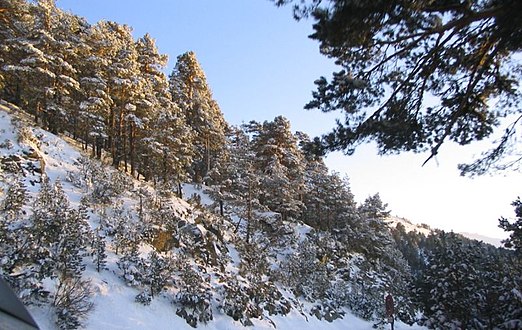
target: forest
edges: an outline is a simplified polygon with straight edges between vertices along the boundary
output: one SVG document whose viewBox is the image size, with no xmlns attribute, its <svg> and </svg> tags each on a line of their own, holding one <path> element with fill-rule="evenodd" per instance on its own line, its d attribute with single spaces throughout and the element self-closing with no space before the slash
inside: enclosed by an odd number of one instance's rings
<svg viewBox="0 0 522 330">
<path fill-rule="evenodd" d="M 342 318 L 349 312 L 380 327 L 385 327 L 384 293 L 394 294 L 396 319 L 407 324 L 417 324 L 433 329 L 522 329 L 522 264 L 519 228 L 503 217 L 498 224 L 511 234 L 503 249 L 435 229 L 427 234 L 406 229 L 404 225 L 389 226 L 390 211 L 377 193 L 358 204 L 350 189 L 349 179 L 328 169 L 312 138 L 301 132 L 292 132 L 291 124 L 283 115 L 263 122 L 252 121 L 237 127 L 226 122 L 194 51 L 179 55 L 172 73 L 164 74 L 168 57 L 159 53 L 152 36 L 146 35 L 135 40 L 128 25 L 105 21 L 90 25 L 84 18 L 59 10 L 53 0 L 0 0 L 0 98 L 4 115 L 0 145 L 0 273 L 27 306 L 52 306 L 56 327 L 69 330 L 85 326 L 94 307 L 91 273 L 115 273 L 121 282 L 135 290 L 135 303 L 147 306 L 156 299 L 168 299 L 174 306 L 171 311 L 192 327 L 210 323 L 218 312 L 246 326 L 294 311 L 327 322 Z M 78 147 L 80 154 L 69 167 L 55 165 L 49 158 L 54 153 L 49 136 L 57 136 Z M 518 224 L 522 221 L 522 207 L 519 199 L 513 203 Z M 201 193 L 187 194 L 188 184 Z M 73 199 L 68 191 L 81 191 Z M 45 134 L 31 127 L 41 127 Z"/>
</svg>

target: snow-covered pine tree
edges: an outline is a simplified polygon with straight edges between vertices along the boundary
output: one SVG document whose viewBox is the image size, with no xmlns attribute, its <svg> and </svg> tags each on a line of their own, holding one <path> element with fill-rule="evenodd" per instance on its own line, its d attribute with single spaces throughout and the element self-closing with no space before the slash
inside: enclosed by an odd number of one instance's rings
<svg viewBox="0 0 522 330">
<path fill-rule="evenodd" d="M 79 136 L 83 141 L 86 147 L 91 144 L 93 155 L 100 159 L 102 155 L 102 149 L 109 136 L 110 112 L 113 105 L 113 100 L 111 96 L 109 78 L 109 68 L 113 57 L 115 57 L 117 45 L 111 33 L 111 25 L 106 22 L 102 21 L 89 28 L 84 40 L 87 47 L 85 51 L 83 62 L 79 63 L 80 76 L 81 74 L 80 82 L 83 98 L 80 104 L 78 118 L 78 123 L 80 132 Z"/>
<path fill-rule="evenodd" d="M 27 85 L 24 72 L 24 64 L 19 61 L 26 55 L 29 47 L 27 37 L 28 33 L 34 23 L 34 19 L 30 12 L 30 5 L 24 0 L 1 0 L 0 5 L 4 10 L 2 13 L 2 27 L 0 31 L 0 66 L 0 93 L 1 98 L 19 106 L 24 102 L 23 97 L 23 87 Z"/>
<path fill-rule="evenodd" d="M 57 264 L 56 269 L 59 273 L 59 277 L 68 278 L 80 277 L 85 267 L 83 259 L 86 255 L 87 244 L 92 236 L 88 222 L 89 217 L 87 211 L 87 206 L 82 202 L 77 209 L 69 209 L 66 219 L 62 219 L 61 230 L 57 247 Z M 61 189 L 61 184 L 58 180 L 55 185 L 58 194 Z"/>
<path fill-rule="evenodd" d="M 222 113 L 216 101 L 213 99 L 211 90 L 207 83 L 205 75 L 198 61 L 194 52 L 188 52 L 178 56 L 176 65 L 173 71 L 169 77 L 169 89 L 173 100 L 184 113 L 186 122 L 195 132 L 194 139 L 195 153 L 192 166 L 194 180 L 200 182 L 205 178 L 208 172 L 214 165 L 215 159 L 220 153 L 224 151 L 225 139 L 225 133 L 227 125 Z"/>
<path fill-rule="evenodd" d="M 129 285 L 135 287 L 141 287 L 144 282 L 144 274 L 143 259 L 139 256 L 138 249 L 138 242 L 131 242 L 131 247 L 124 250 L 121 257 L 117 262 L 117 266 L 121 271 L 120 275 L 123 280 Z"/>
<path fill-rule="evenodd" d="M 426 300 L 424 310 L 425 314 L 428 319 L 426 323 L 429 327 L 440 327 L 449 329 L 466 328 L 473 328 L 478 315 L 478 303 L 480 294 L 477 285 L 478 274 L 477 263 L 479 259 L 478 251 L 461 239 L 455 233 L 442 233 L 437 240 L 437 245 L 429 257 L 428 266 L 423 279 Z"/>
<path fill-rule="evenodd" d="M 107 262 L 106 257 L 107 259 L 106 248 L 106 238 L 105 231 L 99 225 L 94 231 L 93 238 L 91 244 L 91 254 L 95 268 L 96 268 L 97 272 L 107 269 Z"/>
<path fill-rule="evenodd" d="M 249 243 L 253 233 L 259 226 L 260 216 L 258 212 L 264 208 L 259 201 L 261 190 L 261 178 L 255 167 L 255 153 L 252 148 L 251 142 L 248 136 L 241 127 L 231 127 L 228 135 L 227 144 L 227 152 L 221 154 L 216 165 L 209 174 L 211 181 L 215 186 L 218 193 L 216 197 L 223 202 L 232 208 L 234 213 L 240 216 L 240 221 L 237 225 L 236 230 L 245 231 L 245 241 Z"/>
<path fill-rule="evenodd" d="M 43 176 L 40 190 L 32 206 L 33 212 L 30 218 L 32 238 L 34 236 L 34 246 L 36 250 L 33 251 L 35 264 L 38 265 L 37 271 L 40 279 L 53 276 L 53 272 L 56 267 L 56 258 L 58 250 L 58 243 L 60 240 L 60 236 L 62 221 L 68 217 L 69 207 L 69 203 L 60 185 L 56 186 L 52 184 L 47 176 Z"/>
<path fill-rule="evenodd" d="M 33 213 L 31 217 L 32 227 L 31 231 L 36 243 L 37 251 L 35 251 L 36 262 L 39 266 L 41 278 L 58 276 L 63 277 L 79 277 L 84 269 L 83 258 L 85 252 L 88 234 L 87 214 L 83 205 L 77 210 L 72 210 L 59 180 L 53 184 L 45 177 L 42 184 L 41 189 L 33 206 Z"/>
<path fill-rule="evenodd" d="M 136 119 L 137 102 L 142 94 L 142 91 L 139 79 L 140 73 L 138 59 L 138 55 L 130 27 L 126 25 L 122 25 L 112 22 L 106 22 L 105 29 L 105 33 L 109 36 L 115 51 L 108 69 L 108 81 L 111 87 L 111 97 L 113 101 L 109 114 L 109 142 L 112 158 L 112 165 L 118 169 L 121 161 L 123 161 L 127 171 L 129 147 L 129 137 L 127 133 L 129 122 Z"/>
<path fill-rule="evenodd" d="M 162 95 L 158 97 L 158 107 L 150 119 L 150 124 L 146 126 L 146 132 L 140 142 L 141 158 L 140 171 L 146 180 L 150 180 L 167 185 L 177 185 L 178 191 L 180 184 L 188 178 L 188 173 L 193 160 L 194 148 L 192 141 L 194 135 L 192 129 L 186 123 L 183 114 L 176 104 L 171 101 L 169 97 Z"/>
<path fill-rule="evenodd" d="M 37 23 L 36 35 L 41 35 L 35 46 L 49 55 L 46 66 L 54 75 L 49 87 L 45 90 L 46 100 L 42 119 L 48 130 L 55 133 L 67 130 L 76 137 L 78 132 L 78 122 L 77 124 L 80 87 L 77 66 L 80 61 L 80 51 L 84 49 L 83 37 L 88 25 L 86 21 L 74 15 L 65 12 L 57 8 L 54 0 L 39 0 L 36 13 Z"/>
<path fill-rule="evenodd" d="M 55 133 L 64 128 L 67 121 L 67 114 L 76 97 L 70 97 L 80 89 L 76 74 L 76 70 L 69 61 L 74 61 L 75 54 L 75 42 L 71 39 L 74 35 L 72 31 L 77 25 L 77 20 L 74 16 L 64 13 L 57 8 L 53 0 L 39 0 L 33 6 L 32 11 L 34 21 L 27 39 L 24 43 L 24 57 L 20 59 L 20 66 L 14 66 L 13 69 L 20 71 L 24 74 L 25 82 L 31 84 L 24 86 L 24 91 L 29 93 L 25 98 L 29 109 L 51 132 Z"/>
<path fill-rule="evenodd" d="M 261 177 L 262 194 L 260 198 L 262 204 L 268 206 L 272 211 L 281 213 L 283 220 L 292 219 L 296 219 L 300 214 L 303 208 L 302 197 L 304 190 L 304 166 L 303 157 L 297 146 L 297 139 L 291 131 L 289 121 L 282 116 L 278 116 L 271 122 L 265 121 L 262 125 L 253 121 L 249 126 L 249 133 L 253 134 L 252 141 L 253 147 L 256 157 L 256 171 Z"/>
<path fill-rule="evenodd" d="M 27 193 L 23 184 L 22 180 L 19 179 L 11 183 L 8 187 L 4 198 L 0 203 L 0 272 L 10 280 L 9 276 L 19 264 L 24 263 L 27 253 L 26 248 L 28 239 L 27 231 L 23 225 L 25 216 L 22 209 L 25 205 L 27 198 Z"/>
<path fill-rule="evenodd" d="M 139 233 L 131 212 L 123 207 L 122 202 L 116 203 L 115 207 L 112 211 L 112 215 L 108 219 L 108 225 L 110 228 L 110 234 L 114 236 L 113 241 L 114 249 L 116 254 L 122 253 L 124 254 L 135 249 L 137 251 L 139 243 L 141 239 L 141 233 Z"/>
<path fill-rule="evenodd" d="M 8 186 L 4 200 L 0 203 L 0 210 L 5 216 L 6 220 L 10 221 L 16 219 L 21 215 L 22 209 L 25 205 L 27 201 L 27 191 L 22 179 L 16 180 Z"/>
<path fill-rule="evenodd" d="M 178 306 L 176 313 L 179 316 L 185 319 L 188 324 L 194 328 L 196 328 L 198 323 L 206 324 L 213 319 L 212 304 L 211 305 L 212 292 L 210 288 L 209 277 L 201 274 L 203 272 L 195 270 L 186 260 L 181 260 L 179 265 L 180 269 L 180 281 L 177 282 L 179 290 L 174 301 Z"/>
<path fill-rule="evenodd" d="M 158 295 L 163 291 L 166 286 L 172 283 L 173 267 L 173 262 L 172 258 L 160 254 L 155 251 L 151 251 L 144 262 L 144 284 L 148 286 L 152 298 Z"/>
<path fill-rule="evenodd" d="M 328 298 L 332 278 L 332 274 L 328 271 L 326 261 L 328 257 L 326 252 L 318 248 L 318 241 L 321 239 L 322 233 L 313 233 L 298 244 L 293 254 L 288 257 L 280 266 L 281 269 L 279 278 L 281 282 L 291 289 L 297 297 L 301 297 L 311 302 Z"/>
</svg>

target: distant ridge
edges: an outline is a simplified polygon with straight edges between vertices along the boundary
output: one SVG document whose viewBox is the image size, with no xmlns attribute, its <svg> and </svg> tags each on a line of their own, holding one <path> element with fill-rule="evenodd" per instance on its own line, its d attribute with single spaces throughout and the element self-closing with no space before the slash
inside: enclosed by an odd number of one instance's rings
<svg viewBox="0 0 522 330">
<path fill-rule="evenodd" d="M 501 247 L 503 246 L 502 241 L 502 239 L 498 238 L 494 238 L 474 233 L 465 232 L 461 232 L 460 234 L 468 238 L 473 239 L 487 243 L 492 245 L 496 247 Z"/>
<path fill-rule="evenodd" d="M 399 222 L 405 227 L 406 232 L 415 231 L 425 235 L 429 235 L 429 234 L 436 229 L 424 224 L 418 224 L 404 218 L 396 216 L 390 216 L 387 220 L 387 222 L 390 227 L 395 228 Z M 483 242 L 492 245 L 496 247 L 503 247 L 502 239 L 498 238 L 495 238 L 474 233 L 464 232 L 460 232 L 460 234 L 467 238 Z"/>
</svg>

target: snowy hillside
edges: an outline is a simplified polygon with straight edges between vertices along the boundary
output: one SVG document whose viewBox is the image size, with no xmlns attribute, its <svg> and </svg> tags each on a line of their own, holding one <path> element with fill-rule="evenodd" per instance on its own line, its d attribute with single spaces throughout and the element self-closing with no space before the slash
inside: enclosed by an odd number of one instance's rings
<svg viewBox="0 0 522 330">
<path fill-rule="evenodd" d="M 482 235 L 476 234 L 477 233 L 462 232 L 461 234 L 466 237 L 474 240 L 481 241 L 485 243 L 490 244 L 496 247 L 501 247 L 503 246 L 502 239 L 490 237 Z"/>
<path fill-rule="evenodd" d="M 432 228 L 425 224 L 418 224 L 414 223 L 407 219 L 395 216 L 391 216 L 386 219 L 386 223 L 392 228 L 396 228 L 397 225 L 400 224 L 404 227 L 406 232 L 416 232 L 427 236 L 433 232 Z M 458 234 L 460 234 L 469 239 L 480 241 L 492 245 L 496 247 L 503 247 L 502 240 L 498 238 L 494 238 L 474 233 L 467 232 L 463 232 Z"/>
<path fill-rule="evenodd" d="M 407 219 L 395 216 L 391 216 L 386 219 L 386 223 L 391 227 L 389 228 L 394 228 L 399 224 L 403 225 L 405 229 L 406 232 L 417 232 L 426 236 L 428 236 L 433 231 L 428 225 L 422 224 L 416 224 Z"/>
<path fill-rule="evenodd" d="M 314 312 L 314 304 L 306 301 L 299 301 L 288 291 L 282 288 L 273 288 L 275 294 L 284 294 L 272 302 L 275 309 L 287 307 L 286 313 L 268 312 L 268 305 L 255 317 L 235 319 L 227 315 L 227 283 L 222 281 L 238 281 L 247 287 L 253 279 L 244 279 L 243 265 L 238 253 L 236 231 L 241 219 L 228 208 L 230 223 L 217 217 L 213 208 L 214 200 L 201 188 L 190 185 L 184 185 L 184 195 L 191 203 L 170 195 L 163 195 L 145 183 L 118 177 L 129 186 L 114 192 L 109 196 L 100 196 L 98 189 L 103 182 L 88 178 L 86 172 L 95 177 L 95 171 L 85 172 L 88 166 L 100 166 L 88 163 L 80 151 L 62 139 L 41 129 L 29 127 L 30 118 L 26 118 L 14 107 L 4 103 L 0 107 L 0 157 L 2 161 L 4 190 L 18 179 L 22 179 L 28 194 L 28 205 L 33 204 L 42 186 L 42 173 L 49 177 L 51 184 L 60 183 L 72 210 L 78 209 L 85 200 L 90 200 L 87 216 L 88 232 L 92 234 L 115 219 L 117 215 L 125 215 L 128 226 L 136 221 L 142 206 L 140 202 L 150 198 L 169 205 L 168 216 L 176 219 L 178 240 L 170 251 L 162 254 L 160 259 L 176 265 L 169 283 L 151 300 L 146 288 L 150 275 L 153 245 L 159 246 L 159 238 L 155 236 L 150 245 L 145 238 L 138 242 L 130 241 L 124 244 L 136 244 L 136 254 L 126 250 L 129 246 L 121 245 L 117 236 L 103 236 L 106 246 L 105 263 L 98 272 L 94 257 L 94 250 L 89 241 L 83 259 L 85 268 L 81 275 L 83 279 L 90 281 L 90 290 L 93 307 L 83 322 L 86 329 L 171 329 L 190 328 L 179 304 L 182 289 L 195 294 L 201 290 L 208 290 L 207 306 L 210 317 L 207 321 L 197 322 L 197 327 L 208 329 L 228 329 L 243 328 L 245 324 L 251 324 L 257 329 L 372 329 L 375 322 L 365 321 L 354 316 L 346 309 L 339 310 L 341 314 L 330 322 L 325 320 L 325 314 Z M 38 304 L 31 304 L 28 308 L 42 329 L 56 329 L 57 307 L 50 299 Z M 58 278 L 51 274 L 42 281 L 44 290 L 52 296 L 57 294 Z M 271 267 L 276 267 L 276 261 L 292 251 L 291 247 L 280 246 L 269 259 L 274 263 Z M 297 241 L 302 241 L 311 228 L 304 225 L 290 228 Z M 197 279 L 196 287 L 190 287 L 195 283 L 188 283 L 184 266 L 201 273 L 189 273 Z M 162 224 L 153 222 L 145 224 L 157 232 L 170 232 Z M 101 172 L 113 180 L 120 174 L 105 166 Z M 123 257 L 134 258 L 134 264 L 128 267 L 122 266 Z M 395 329 L 421 329 L 397 322 Z M 146 303 L 135 302 L 140 293 L 144 293 Z M 33 212 L 29 206 L 24 206 L 24 214 L 30 217 Z M 200 258 L 209 258 L 215 260 L 205 265 Z M 106 198 L 105 202 L 99 202 L 101 197 Z"/>
</svg>

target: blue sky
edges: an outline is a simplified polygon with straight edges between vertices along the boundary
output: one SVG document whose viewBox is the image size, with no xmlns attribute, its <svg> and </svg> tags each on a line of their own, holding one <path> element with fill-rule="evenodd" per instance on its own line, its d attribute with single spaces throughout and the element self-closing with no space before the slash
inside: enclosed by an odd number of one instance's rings
<svg viewBox="0 0 522 330">
<path fill-rule="evenodd" d="M 317 42 L 306 38 L 312 31 L 310 21 L 295 22 L 292 17 L 290 8 L 277 8 L 269 0 L 151 0 L 147 1 L 125 0 L 56 0 L 58 7 L 84 17 L 92 24 L 100 20 L 109 20 L 132 26 L 136 39 L 148 32 L 155 39 L 160 52 L 169 55 L 169 64 L 165 72 L 170 73 L 178 55 L 190 50 L 195 52 L 206 74 L 214 95 L 228 121 L 233 125 L 252 120 L 271 120 L 278 115 L 283 115 L 291 121 L 293 130 L 303 131 L 313 136 L 327 132 L 333 125 L 336 115 L 303 110 L 303 105 L 310 100 L 314 80 L 323 75 L 328 77 L 335 68 L 333 61 L 320 55 Z M 522 176 L 518 173 L 471 179 L 459 177 L 456 167 L 458 163 L 470 161 L 473 156 L 480 153 L 481 148 L 472 146 L 464 149 L 449 145 L 441 150 L 437 159 L 421 167 L 428 154 L 405 154 L 383 157 L 378 157 L 372 144 L 359 148 L 352 157 L 335 154 L 329 156 L 327 162 L 330 168 L 349 176 L 353 193 L 360 202 L 371 194 L 378 192 L 394 214 L 446 230 L 473 232 L 494 237 L 505 237 L 505 233 L 497 227 L 499 216 L 513 217 L 513 208 L 509 205 L 520 193 L 519 189 L 522 185 Z"/>
</svg>

